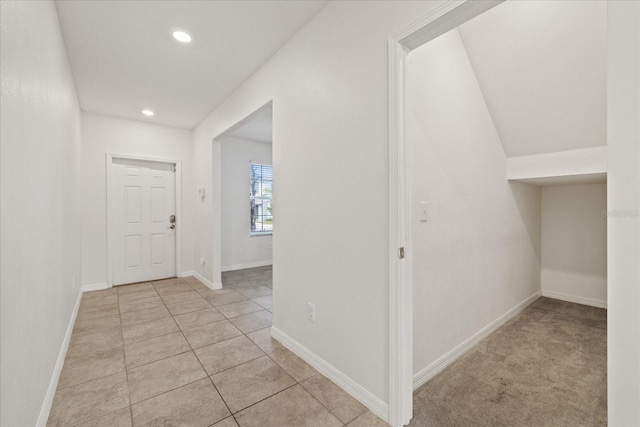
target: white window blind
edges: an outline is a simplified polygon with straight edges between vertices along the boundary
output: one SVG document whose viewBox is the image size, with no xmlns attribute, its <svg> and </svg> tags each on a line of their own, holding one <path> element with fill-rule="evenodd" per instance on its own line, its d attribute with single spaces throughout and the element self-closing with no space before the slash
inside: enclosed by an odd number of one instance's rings
<svg viewBox="0 0 640 427">
<path fill-rule="evenodd" d="M 273 229 L 272 196 L 272 180 L 273 172 L 272 165 L 254 164 L 250 164 L 250 230 L 252 234 L 271 233 Z"/>
</svg>

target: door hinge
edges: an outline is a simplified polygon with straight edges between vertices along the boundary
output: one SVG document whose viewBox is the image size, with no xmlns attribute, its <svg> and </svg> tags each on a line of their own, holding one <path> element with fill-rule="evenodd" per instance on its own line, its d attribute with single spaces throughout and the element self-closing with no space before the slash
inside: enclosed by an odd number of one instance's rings
<svg viewBox="0 0 640 427">
<path fill-rule="evenodd" d="M 400 259 L 404 259 L 405 257 L 405 249 L 404 247 L 400 247 L 398 251 L 398 258 Z"/>
</svg>

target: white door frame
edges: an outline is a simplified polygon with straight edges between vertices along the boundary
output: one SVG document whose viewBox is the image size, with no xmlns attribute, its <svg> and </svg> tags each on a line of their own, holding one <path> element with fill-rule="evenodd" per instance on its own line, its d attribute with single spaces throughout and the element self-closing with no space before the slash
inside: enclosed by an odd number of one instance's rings
<svg viewBox="0 0 640 427">
<path fill-rule="evenodd" d="M 413 314 L 411 216 L 412 211 L 411 188 L 411 172 L 406 153 L 411 149 L 405 133 L 405 70 L 406 58 L 409 52 L 497 5 L 504 0 L 449 0 L 388 39 L 388 96 L 389 168 L 389 351 L 389 424 L 393 427 L 400 427 L 409 423 L 413 413 Z M 404 252 L 404 259 L 399 258 L 401 247 Z"/>
<path fill-rule="evenodd" d="M 160 163 L 171 164 L 175 165 L 175 174 L 176 229 L 176 276 L 181 278 L 182 274 L 181 260 L 182 256 L 182 172 L 182 161 L 171 159 L 122 154 L 106 153 L 106 221 L 107 243 L 107 288 L 113 288 L 113 274 L 112 270 L 113 262 L 112 252 L 114 245 L 112 233 L 113 206 L 112 197 L 112 165 L 114 159 L 136 160 Z"/>
</svg>

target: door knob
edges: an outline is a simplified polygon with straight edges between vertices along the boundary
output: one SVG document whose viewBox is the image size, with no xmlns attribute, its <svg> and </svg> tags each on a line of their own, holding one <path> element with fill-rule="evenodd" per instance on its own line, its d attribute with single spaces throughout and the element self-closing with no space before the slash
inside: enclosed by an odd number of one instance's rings
<svg viewBox="0 0 640 427">
<path fill-rule="evenodd" d="M 175 229 L 175 225 L 173 224 L 171 224 L 169 228 L 168 226 L 167 229 Z"/>
</svg>

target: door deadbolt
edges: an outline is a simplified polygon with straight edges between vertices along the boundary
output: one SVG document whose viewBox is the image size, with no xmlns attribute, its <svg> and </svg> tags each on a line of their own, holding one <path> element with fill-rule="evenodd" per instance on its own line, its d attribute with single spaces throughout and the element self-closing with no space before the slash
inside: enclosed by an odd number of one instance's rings
<svg viewBox="0 0 640 427">
<path fill-rule="evenodd" d="M 169 220 L 171 224 L 175 224 L 176 220 L 176 216 L 174 215 L 170 215 L 170 216 Z"/>
</svg>

